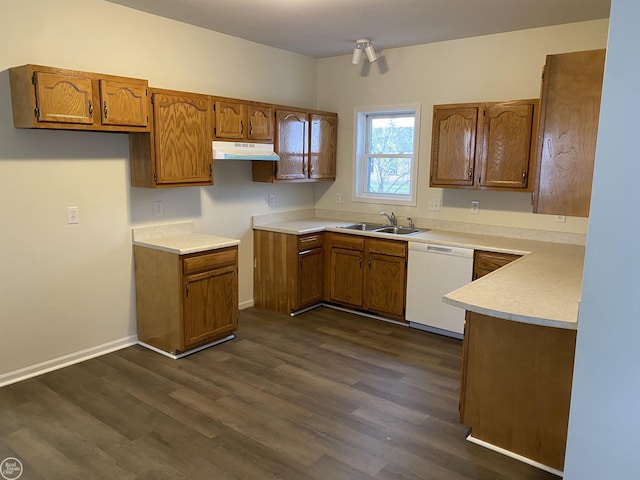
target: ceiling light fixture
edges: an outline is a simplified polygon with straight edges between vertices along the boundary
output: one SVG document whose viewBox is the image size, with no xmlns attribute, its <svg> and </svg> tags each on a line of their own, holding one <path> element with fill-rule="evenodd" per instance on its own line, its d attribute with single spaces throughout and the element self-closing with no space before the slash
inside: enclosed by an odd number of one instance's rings
<svg viewBox="0 0 640 480">
<path fill-rule="evenodd" d="M 369 62 L 375 62 L 378 58 L 374 48 L 371 44 L 370 40 L 366 39 L 360 39 L 356 41 L 356 45 L 353 52 L 352 60 L 352 64 L 357 65 L 359 64 L 363 49 L 366 54 Z"/>
</svg>

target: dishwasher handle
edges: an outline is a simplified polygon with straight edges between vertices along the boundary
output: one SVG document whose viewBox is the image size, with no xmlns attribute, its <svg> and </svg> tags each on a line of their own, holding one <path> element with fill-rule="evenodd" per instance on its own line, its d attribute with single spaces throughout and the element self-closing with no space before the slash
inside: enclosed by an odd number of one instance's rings
<svg viewBox="0 0 640 480">
<path fill-rule="evenodd" d="M 473 258 L 474 249 L 454 246 L 432 244 L 417 242 L 409 242 L 408 247 L 410 251 L 414 251 L 435 254 L 454 256 L 468 258 Z"/>
</svg>

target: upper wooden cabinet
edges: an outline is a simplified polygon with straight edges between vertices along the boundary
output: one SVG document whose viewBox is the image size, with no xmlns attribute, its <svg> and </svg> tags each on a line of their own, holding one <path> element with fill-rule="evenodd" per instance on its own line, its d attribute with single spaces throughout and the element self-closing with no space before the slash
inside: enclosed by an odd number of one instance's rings
<svg viewBox="0 0 640 480">
<path fill-rule="evenodd" d="M 214 111 L 215 117 L 214 138 L 224 140 L 242 140 L 254 142 L 272 142 L 274 137 L 274 123 L 273 106 L 269 104 L 217 97 L 214 100 Z"/>
<path fill-rule="evenodd" d="M 15 128 L 33 128 L 138 132 L 150 131 L 148 82 L 143 80 L 33 65 L 25 65 L 9 69 L 14 123 Z"/>
<path fill-rule="evenodd" d="M 132 186 L 149 187 L 167 187 L 213 185 L 212 118 L 211 96 L 167 90 L 151 89 L 153 109 L 153 130 L 149 133 L 130 133 L 131 180 Z"/>
<path fill-rule="evenodd" d="M 535 142 L 537 123 L 538 99 L 506 102 L 441 105 L 434 105 L 430 186 L 446 188 L 470 188 L 474 189 L 528 191 L 533 189 L 532 173 L 535 159 Z"/>
<path fill-rule="evenodd" d="M 333 113 L 309 111 L 283 107 L 278 107 L 275 114 L 276 122 L 275 149 L 280 158 L 278 162 L 271 162 L 253 161 L 253 180 L 264 182 L 299 182 L 329 180 L 335 180 L 337 135 L 337 114 Z"/>
<path fill-rule="evenodd" d="M 534 212 L 538 213 L 587 217 L 589 213 L 595 154 L 605 57 L 605 49 L 547 56 L 542 83 L 540 125 L 538 144 L 539 153 L 536 188 L 534 195 Z"/>
</svg>

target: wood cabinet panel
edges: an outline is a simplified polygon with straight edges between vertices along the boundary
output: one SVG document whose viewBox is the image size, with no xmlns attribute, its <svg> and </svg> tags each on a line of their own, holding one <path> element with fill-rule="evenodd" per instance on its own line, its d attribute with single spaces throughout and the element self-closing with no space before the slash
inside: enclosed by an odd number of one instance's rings
<svg viewBox="0 0 640 480">
<path fill-rule="evenodd" d="M 212 136 L 212 117 L 211 100 L 209 96 L 183 92 L 156 89 L 152 89 L 153 108 L 152 112 L 153 122 L 153 131 L 148 134 L 130 134 L 131 180 L 132 186 L 151 187 L 168 187 L 213 185 L 213 155 L 211 146 Z"/>
<path fill-rule="evenodd" d="M 318 304 L 323 301 L 324 266 L 324 248 L 322 246 L 301 251 L 298 254 L 299 259 L 298 280 L 298 295 L 297 310 Z"/>
<path fill-rule="evenodd" d="M 478 250 L 474 250 L 473 281 L 504 266 L 520 257 L 520 255 L 495 252 L 491 252 Z"/>
<path fill-rule="evenodd" d="M 461 407 L 461 422 L 470 426 L 474 437 L 559 470 L 563 469 L 568 422 L 576 336 L 576 331 L 510 321 L 468 312 L 463 346 L 464 356 Z"/>
<path fill-rule="evenodd" d="M 150 132 L 148 82 L 144 80 L 48 67 L 35 65 L 24 65 L 9 69 L 14 124 L 15 128 L 38 128 L 130 132 Z"/>
<path fill-rule="evenodd" d="M 589 213 L 599 114 L 605 57 L 605 49 L 547 56 L 542 85 L 540 126 L 538 149 L 539 153 L 536 188 L 534 199 L 534 213 L 541 213 L 587 217 Z"/>
<path fill-rule="evenodd" d="M 406 258 L 402 257 L 373 253 L 369 251 L 367 255 L 367 267 L 365 271 L 365 284 L 366 296 L 365 309 L 382 315 L 404 319 L 406 290 Z"/>
<path fill-rule="evenodd" d="M 214 104 L 215 116 L 215 127 L 214 134 L 216 138 L 233 139 L 243 140 L 247 138 L 246 124 L 247 114 L 247 106 L 243 103 L 232 101 L 227 101 L 216 99 Z"/>
<path fill-rule="evenodd" d="M 252 141 L 258 142 L 262 141 L 269 142 L 273 141 L 274 135 L 274 113 L 273 106 L 267 105 L 250 104 L 248 107 L 248 112 L 249 128 L 247 138 Z"/>
<path fill-rule="evenodd" d="M 364 275 L 363 264 L 364 260 L 362 251 L 346 249 L 338 247 L 333 247 L 328 254 L 329 256 L 329 269 L 328 274 L 329 280 L 329 300 L 346 306 L 359 307 L 363 307 L 363 283 Z"/>
<path fill-rule="evenodd" d="M 276 142 L 275 147 L 280 159 L 276 164 L 276 171 L 275 178 L 279 180 L 307 179 L 309 146 L 309 125 L 308 114 L 296 111 L 276 110 Z"/>
<path fill-rule="evenodd" d="M 336 172 L 337 130 L 337 116 L 332 115 L 312 113 L 310 116 L 310 157 L 309 178 L 314 179 L 328 179 L 335 180 Z"/>
</svg>

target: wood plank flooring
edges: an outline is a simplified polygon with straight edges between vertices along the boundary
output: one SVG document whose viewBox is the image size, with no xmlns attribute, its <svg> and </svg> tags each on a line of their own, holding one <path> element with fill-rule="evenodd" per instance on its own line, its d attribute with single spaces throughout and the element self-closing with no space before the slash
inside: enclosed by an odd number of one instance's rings
<svg viewBox="0 0 640 480">
<path fill-rule="evenodd" d="M 550 480 L 558 477 L 465 441 L 466 427 L 458 423 L 458 395 L 462 342 L 345 312 L 320 308 L 293 318 L 255 308 L 241 311 L 237 339 L 175 361 L 138 346 L 131 347 L 0 389 L 0 460 L 10 456 L 20 459 L 24 466 L 23 480 L 58 479 L 160 480 L 171 479 L 259 480 L 270 479 L 301 480 L 464 480 Z"/>
</svg>

